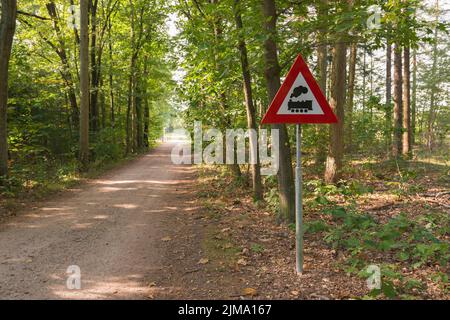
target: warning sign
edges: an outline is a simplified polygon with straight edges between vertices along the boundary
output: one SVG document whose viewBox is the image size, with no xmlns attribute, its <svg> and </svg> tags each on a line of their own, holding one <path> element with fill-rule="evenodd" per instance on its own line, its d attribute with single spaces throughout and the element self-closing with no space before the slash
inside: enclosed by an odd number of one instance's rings
<svg viewBox="0 0 450 320">
<path fill-rule="evenodd" d="M 299 55 L 274 99 L 262 121 L 263 124 L 286 123 L 336 123 L 337 119 L 306 64 L 300 54 Z"/>
</svg>

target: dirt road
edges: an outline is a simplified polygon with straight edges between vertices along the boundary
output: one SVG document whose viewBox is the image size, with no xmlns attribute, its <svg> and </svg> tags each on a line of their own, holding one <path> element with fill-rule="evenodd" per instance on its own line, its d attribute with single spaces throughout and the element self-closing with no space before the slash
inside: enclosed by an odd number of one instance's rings
<svg viewBox="0 0 450 320">
<path fill-rule="evenodd" d="M 190 273 L 189 268 L 202 256 L 194 225 L 189 225 L 188 221 L 195 221 L 189 214 L 196 210 L 191 201 L 191 189 L 194 182 L 193 167 L 173 165 L 170 160 L 171 143 L 165 143 L 150 153 L 135 160 L 130 163 L 76 189 L 65 192 L 10 219 L 0 227 L 0 299 L 133 299 L 176 298 L 183 289 L 183 272 Z M 67 267 L 77 265 L 81 271 L 81 290 L 68 290 L 66 283 L 68 278 Z"/>
</svg>

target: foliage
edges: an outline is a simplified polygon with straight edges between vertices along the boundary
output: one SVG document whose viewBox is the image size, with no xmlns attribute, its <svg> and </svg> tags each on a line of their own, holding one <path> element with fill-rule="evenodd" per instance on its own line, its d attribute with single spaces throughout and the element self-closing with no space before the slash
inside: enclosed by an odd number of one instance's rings
<svg viewBox="0 0 450 320">
<path fill-rule="evenodd" d="M 439 265 L 445 269 L 450 261 L 450 243 L 446 240 L 450 233 L 448 226 L 450 221 L 447 214 L 429 214 L 413 219 L 405 213 L 401 213 L 385 221 L 379 221 L 372 215 L 358 211 L 352 206 L 344 206 L 338 205 L 321 195 L 315 199 L 321 208 L 321 212 L 325 219 L 309 221 L 305 226 L 305 232 L 322 234 L 324 241 L 334 249 L 344 252 L 345 259 L 343 268 L 346 272 L 359 274 L 362 278 L 367 278 L 366 268 L 368 264 L 374 264 L 381 265 L 382 288 L 373 290 L 369 296 L 375 297 L 382 293 L 389 298 L 408 295 L 413 290 L 423 290 L 423 284 L 416 279 L 403 276 L 401 272 L 395 271 L 404 265 L 414 270 L 426 265 Z M 435 281 L 441 281 L 439 277 Z"/>
<path fill-rule="evenodd" d="M 78 57 L 79 49 L 78 30 L 73 27 L 70 3 L 55 3 L 56 18 L 52 16 L 50 8 L 53 1 L 20 1 L 18 9 L 30 15 L 18 14 L 18 22 L 10 65 L 10 82 L 8 106 L 8 135 L 10 166 L 10 177 L 3 180 L 3 194 L 11 195 L 30 185 L 29 179 L 33 185 L 60 179 L 60 174 L 54 168 L 70 169 L 74 176 L 77 172 L 76 160 L 78 156 L 78 119 L 69 96 L 74 93 L 75 108 L 79 108 Z M 99 79 L 98 86 L 91 88 L 91 93 L 97 90 L 98 128 L 93 127 L 94 119 L 91 95 L 90 134 L 91 165 L 95 169 L 125 157 L 127 153 L 126 142 L 128 122 L 127 111 L 130 73 L 136 73 L 136 88 L 131 95 L 140 118 L 133 117 L 133 121 L 141 123 L 142 131 L 147 130 L 144 136 L 145 146 L 151 146 L 159 139 L 168 120 L 171 108 L 169 102 L 173 89 L 171 74 L 172 63 L 168 57 L 170 46 L 164 24 L 167 17 L 167 5 L 162 1 L 154 0 L 151 5 L 144 1 L 134 2 L 134 7 L 142 22 L 143 34 L 142 50 L 137 56 L 136 70 L 130 70 L 130 58 L 133 48 L 129 36 L 133 29 L 139 29 L 137 22 L 130 19 L 130 7 L 129 2 L 109 0 L 98 4 L 95 33 L 91 22 L 90 29 L 91 45 L 95 35 L 97 46 L 91 48 L 91 55 L 95 53 L 95 62 L 91 59 L 91 71 L 98 70 Z M 149 116 L 144 119 L 144 110 L 148 106 Z M 145 151 L 132 149 L 136 152 Z"/>
</svg>

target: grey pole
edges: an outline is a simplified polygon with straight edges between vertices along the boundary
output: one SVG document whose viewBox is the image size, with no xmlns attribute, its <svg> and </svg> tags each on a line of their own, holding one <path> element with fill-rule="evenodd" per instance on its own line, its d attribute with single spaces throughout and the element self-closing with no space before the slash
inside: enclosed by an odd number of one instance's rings
<svg viewBox="0 0 450 320">
<path fill-rule="evenodd" d="M 295 174 L 296 172 L 295 183 L 295 193 L 296 215 L 296 268 L 297 274 L 302 274 L 303 270 L 303 224 L 302 201 L 302 182 L 301 159 L 301 125 L 297 123 L 296 128 L 296 167 Z"/>
</svg>

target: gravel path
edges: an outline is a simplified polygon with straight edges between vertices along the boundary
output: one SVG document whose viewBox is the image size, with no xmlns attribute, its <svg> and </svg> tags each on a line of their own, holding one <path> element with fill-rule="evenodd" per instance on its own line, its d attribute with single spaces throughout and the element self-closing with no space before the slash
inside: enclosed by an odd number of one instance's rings
<svg viewBox="0 0 450 320">
<path fill-rule="evenodd" d="M 165 143 L 146 155 L 142 156 L 128 164 L 80 187 L 57 195 L 52 199 L 21 212 L 0 226 L 0 299 L 118 299 L 171 298 L 170 293 L 178 291 L 175 284 L 179 270 L 171 264 L 177 251 L 170 250 L 170 244 L 183 223 L 181 216 L 195 210 L 188 200 L 194 179 L 193 167 L 187 166 L 175 166 L 170 161 L 171 143 Z M 79 266 L 81 273 L 81 290 L 69 290 L 66 283 L 69 276 L 66 269 L 73 265 Z M 193 251 L 197 251 L 194 239 L 190 246 Z"/>
</svg>

